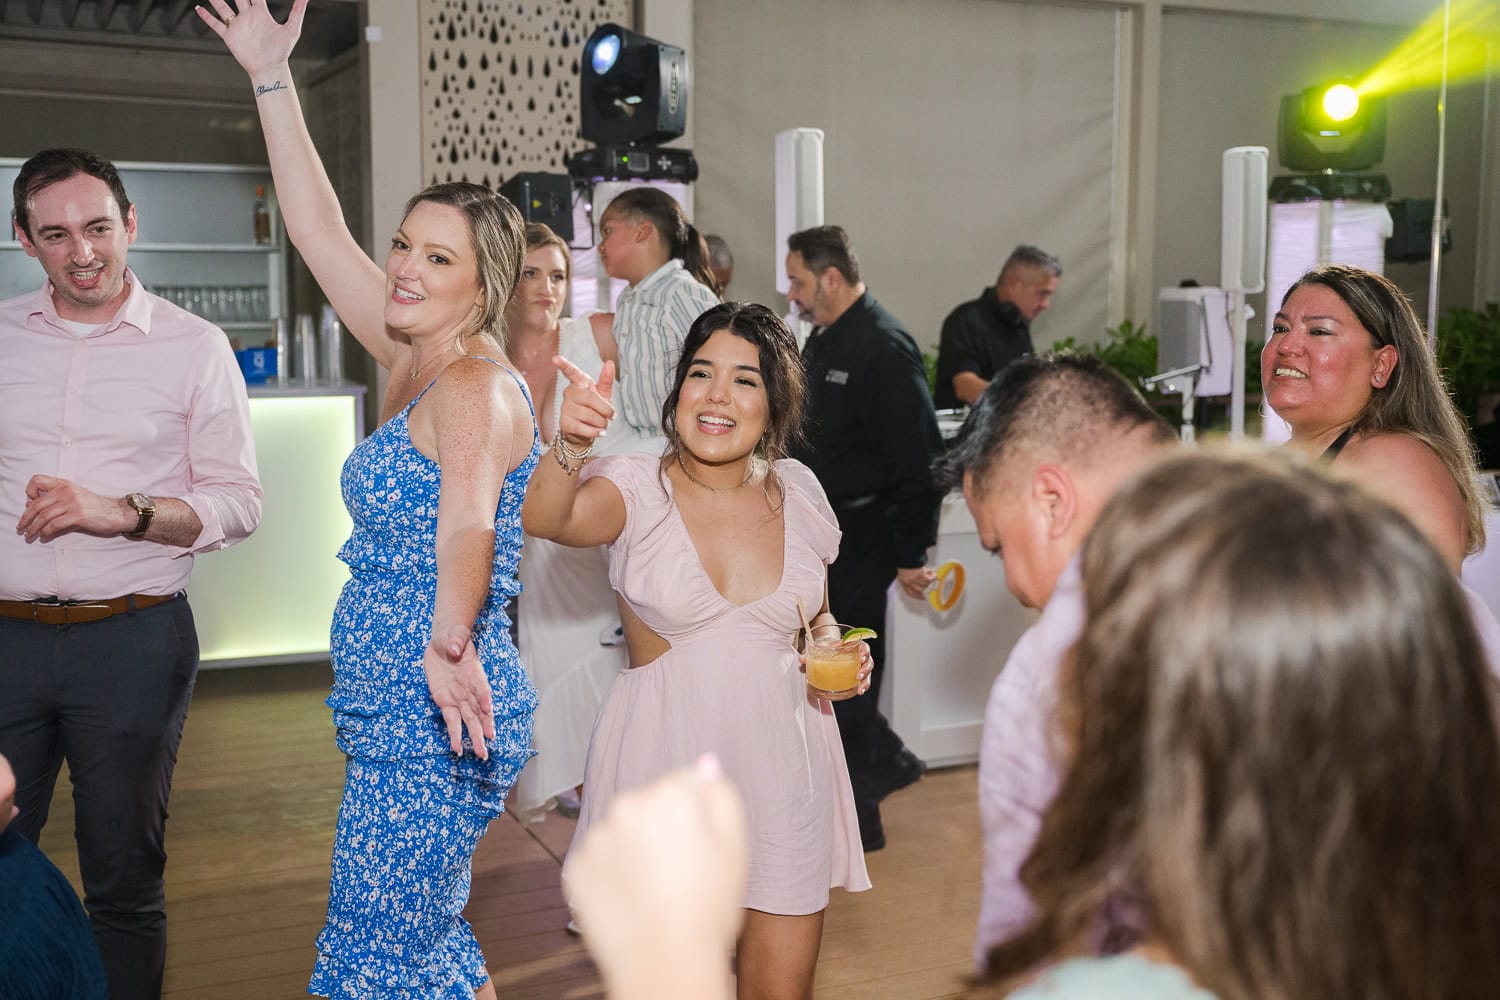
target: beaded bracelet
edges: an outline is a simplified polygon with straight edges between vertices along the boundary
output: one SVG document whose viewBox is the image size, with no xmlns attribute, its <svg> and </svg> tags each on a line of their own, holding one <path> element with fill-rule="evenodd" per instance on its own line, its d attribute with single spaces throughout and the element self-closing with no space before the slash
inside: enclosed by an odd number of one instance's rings
<svg viewBox="0 0 1500 1000">
<path fill-rule="evenodd" d="M 552 450 L 555 460 L 567 475 L 575 475 L 582 467 L 583 461 L 588 458 L 591 453 L 593 445 L 592 441 L 582 450 L 576 452 L 570 448 L 559 429 L 555 434 L 552 444 Z M 575 466 L 569 465 L 569 461 L 575 461 L 579 464 Z"/>
</svg>

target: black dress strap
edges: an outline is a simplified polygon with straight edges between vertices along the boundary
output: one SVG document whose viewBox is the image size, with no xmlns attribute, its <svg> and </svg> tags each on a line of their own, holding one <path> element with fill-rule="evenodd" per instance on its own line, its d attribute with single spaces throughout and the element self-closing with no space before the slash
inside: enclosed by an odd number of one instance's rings
<svg viewBox="0 0 1500 1000">
<path fill-rule="evenodd" d="M 1320 456 L 1320 461 L 1331 462 L 1337 457 L 1349 441 L 1354 433 L 1354 427 L 1350 426 L 1343 431 L 1325 450 Z"/>
</svg>

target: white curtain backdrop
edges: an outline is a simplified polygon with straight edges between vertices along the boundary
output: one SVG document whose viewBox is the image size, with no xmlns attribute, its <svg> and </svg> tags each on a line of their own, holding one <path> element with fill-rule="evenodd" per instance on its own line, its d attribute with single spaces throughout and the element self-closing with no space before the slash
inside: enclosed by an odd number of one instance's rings
<svg viewBox="0 0 1500 1000">
<path fill-rule="evenodd" d="M 849 229 L 871 292 L 908 325 L 919 344 L 935 347 L 944 315 L 994 281 L 1004 257 L 1019 242 L 1033 243 L 1061 257 L 1065 271 L 1054 305 L 1033 330 L 1039 350 L 1065 335 L 1099 341 L 1107 318 L 1120 14 L 1108 8 L 1040 5 L 993 0 L 757 0 L 696 0 L 693 60 L 696 148 L 702 171 L 695 196 L 699 227 L 726 237 L 737 256 L 731 297 L 780 304 L 766 248 L 774 242 L 773 143 L 776 131 L 801 125 L 825 130 L 825 219 Z"/>
</svg>

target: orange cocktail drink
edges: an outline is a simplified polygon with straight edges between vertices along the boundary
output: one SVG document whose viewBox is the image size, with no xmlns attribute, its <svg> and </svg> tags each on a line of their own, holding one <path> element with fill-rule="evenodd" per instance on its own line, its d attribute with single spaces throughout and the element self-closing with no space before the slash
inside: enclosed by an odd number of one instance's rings
<svg viewBox="0 0 1500 1000">
<path fill-rule="evenodd" d="M 814 626 L 806 651 L 806 677 L 810 692 L 816 697 L 831 700 L 847 699 L 857 694 L 861 656 L 861 640 L 857 637 L 845 640 L 845 634 L 852 631 L 845 626 L 836 624 Z"/>
</svg>

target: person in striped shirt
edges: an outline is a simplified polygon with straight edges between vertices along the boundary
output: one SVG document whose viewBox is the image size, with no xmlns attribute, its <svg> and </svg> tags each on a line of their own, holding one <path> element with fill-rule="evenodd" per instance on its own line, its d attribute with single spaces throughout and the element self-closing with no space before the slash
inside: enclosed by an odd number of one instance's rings
<svg viewBox="0 0 1500 1000">
<path fill-rule="evenodd" d="M 610 453 L 633 452 L 661 453 L 665 446 L 662 405 L 671 389 L 675 368 L 686 333 L 696 317 L 719 302 L 703 236 L 687 220 L 678 202 L 659 188 L 644 185 L 627 189 L 611 201 L 601 217 L 598 254 L 607 275 L 630 283 L 616 304 L 614 334 L 619 346 L 618 396 L 619 418 L 610 429 L 615 440 L 605 449 Z"/>
</svg>

